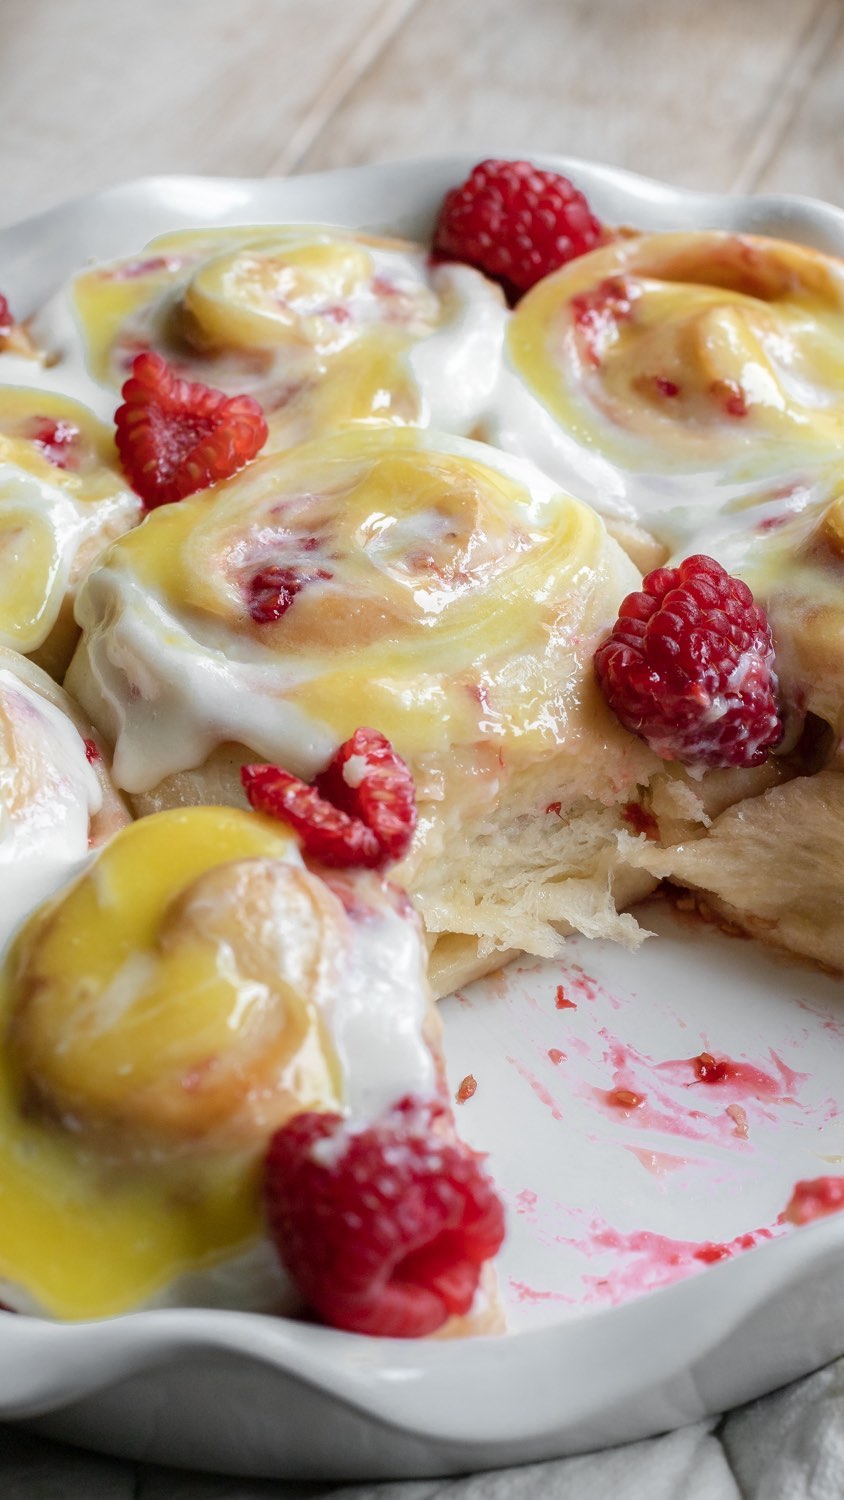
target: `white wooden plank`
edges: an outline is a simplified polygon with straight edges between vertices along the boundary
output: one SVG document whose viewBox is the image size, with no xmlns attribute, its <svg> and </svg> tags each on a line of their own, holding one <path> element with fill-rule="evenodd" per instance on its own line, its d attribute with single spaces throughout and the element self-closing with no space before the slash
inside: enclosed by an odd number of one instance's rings
<svg viewBox="0 0 844 1500">
<path fill-rule="evenodd" d="M 747 186 L 759 191 L 783 191 L 812 195 L 844 206 L 844 8 L 840 0 L 830 0 L 822 21 L 800 61 L 803 75 L 799 96 L 788 102 L 779 118 L 774 118 L 762 153 L 748 165 Z"/>
<path fill-rule="evenodd" d="M 242 0 L 144 0 L 143 4 L 126 5 L 107 0 L 1 0 L 0 19 L 0 223 L 9 222 L 68 197 L 135 176 L 161 172 L 198 172 L 262 176 L 306 119 L 312 134 L 322 120 L 313 114 L 315 100 L 328 112 L 335 102 L 326 88 L 338 67 L 347 69 L 350 56 L 366 66 L 371 56 L 358 45 L 395 13 L 396 0 Z"/>
<path fill-rule="evenodd" d="M 734 0 L 641 1 L 633 7 L 625 0 L 520 0 L 480 0 L 474 4 L 455 4 L 453 0 L 424 0 L 325 126 L 298 165 L 303 169 L 457 149 L 513 153 L 543 149 L 596 158 L 692 187 L 726 189 L 766 115 L 771 97 L 826 0 L 766 0 L 763 4 L 736 4 Z"/>
<path fill-rule="evenodd" d="M 406 22 L 420 0 L 389 0 L 371 26 L 363 31 L 357 45 L 338 65 L 327 79 L 325 85 L 315 96 L 298 124 L 267 169 L 267 175 L 282 175 L 295 168 L 317 137 L 325 124 L 342 104 L 357 81 L 375 61 L 383 48 Z"/>
</svg>

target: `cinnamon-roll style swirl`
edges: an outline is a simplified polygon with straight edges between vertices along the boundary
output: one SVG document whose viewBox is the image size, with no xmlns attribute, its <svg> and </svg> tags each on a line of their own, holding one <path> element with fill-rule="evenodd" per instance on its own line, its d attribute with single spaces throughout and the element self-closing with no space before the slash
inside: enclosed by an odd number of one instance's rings
<svg viewBox="0 0 844 1500">
<path fill-rule="evenodd" d="M 533 460 L 608 516 L 623 538 L 655 537 L 667 552 L 701 552 L 711 527 L 772 525 L 801 509 L 812 477 L 844 445 L 844 262 L 808 248 L 755 236 L 705 231 L 631 236 L 583 257 L 541 282 L 522 300 L 511 321 L 495 415 L 487 430 L 492 440 Z"/>
<path fill-rule="evenodd" d="M 662 766 L 643 743 L 620 729 L 593 684 L 591 654 L 639 575 L 590 508 L 570 498 L 531 467 L 464 439 L 388 430 L 343 435 L 256 464 L 206 497 L 163 508 L 113 547 L 85 584 L 77 611 L 84 633 L 67 681 L 114 747 L 117 780 L 143 812 L 185 801 L 240 801 L 238 767 L 245 758 L 272 760 L 308 780 L 361 722 L 385 732 L 413 770 L 420 807 L 418 836 L 400 872 L 421 906 L 430 933 L 463 935 L 462 953 L 521 947 L 544 954 L 557 950 L 556 924 L 637 941 L 637 924 L 615 908 L 643 888 L 618 868 L 613 850 L 624 807 Z"/>
<path fill-rule="evenodd" d="M 66 889 L 30 917 L 17 936 L 0 975 L 0 1190 L 4 1202 L 0 1270 L 4 1301 L 64 1318 L 102 1316 L 157 1302 L 195 1300 L 275 1310 L 301 1308 L 263 1235 L 260 1207 L 261 1160 L 273 1131 L 302 1110 L 333 1110 L 366 1122 L 403 1096 L 444 1100 L 439 1025 L 425 976 L 425 951 L 419 920 L 403 893 L 373 872 L 332 873 L 307 866 L 288 827 L 249 811 L 204 807 L 165 812 L 123 828 Z M 488 1305 L 460 1323 L 460 1332 L 481 1331 L 492 1316 Z"/>
<path fill-rule="evenodd" d="M 78 362 L 75 331 L 81 327 L 87 368 L 78 372 L 84 386 L 100 390 L 100 405 L 121 387 L 137 354 L 150 348 L 162 353 L 175 373 L 234 394 L 251 393 L 262 405 L 270 428 L 268 451 L 284 448 L 351 422 L 434 425 L 459 433 L 470 431 L 486 407 L 498 373 L 506 312 L 499 289 L 470 267 L 432 264 L 423 246 L 328 226 L 280 225 L 201 229 L 166 235 L 152 242 L 140 256 L 83 272 L 44 314 L 44 336 L 68 362 Z"/>
<path fill-rule="evenodd" d="M 25 388 L 0 387 L 0 645 L 30 655 L 58 678 L 64 673 L 78 634 L 72 615 L 73 598 L 80 579 L 104 546 L 138 521 L 142 504 L 121 475 L 111 433 L 84 406 L 54 393 Z"/>
</svg>

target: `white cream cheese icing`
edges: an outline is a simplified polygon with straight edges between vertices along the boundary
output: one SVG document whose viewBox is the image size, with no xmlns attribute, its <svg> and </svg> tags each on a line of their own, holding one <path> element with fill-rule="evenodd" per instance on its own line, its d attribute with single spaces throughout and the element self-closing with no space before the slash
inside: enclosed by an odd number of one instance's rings
<svg viewBox="0 0 844 1500">
<path fill-rule="evenodd" d="M 136 258 L 94 268 L 68 281 L 33 319 L 33 335 L 50 355 L 46 366 L 0 353 L 0 380 L 21 380 L 79 398 L 106 421 L 111 419 L 135 352 L 157 347 L 180 374 L 235 394 L 249 392 L 263 404 L 270 424 L 270 445 L 285 447 L 346 420 L 410 422 L 469 433 L 487 407 L 496 381 L 508 313 L 497 288 L 471 267 L 431 264 L 423 247 L 324 226 L 238 226 L 163 235 Z M 176 332 L 185 308 L 193 345 Z"/>
<path fill-rule="evenodd" d="M 90 821 L 103 804 L 101 786 L 87 759 L 84 743 L 76 728 L 61 711 L 6 669 L 0 669 L 0 932 L 0 949 L 33 908 L 85 865 L 88 857 Z"/>
<path fill-rule="evenodd" d="M 0 1245 L 0 1271 L 11 1305 L 73 1318 L 183 1300 L 270 1308 L 290 1305 L 290 1290 L 261 1239 L 260 1164 L 271 1133 L 302 1109 L 330 1110 L 364 1122 L 407 1094 L 429 1100 L 441 1087 L 433 1051 L 439 1033 L 425 974 L 425 950 L 418 918 L 405 897 L 372 871 L 325 874 L 307 868 L 288 825 L 251 813 L 219 808 L 196 808 L 147 818 L 121 831 L 79 880 L 29 921 L 2 976 L 6 1045 L 0 1052 L 0 1188 L 15 1195 Z M 18 1075 L 26 1080 L 32 1108 L 23 1117 L 15 1105 Z M 63 1255 L 57 1264 L 47 1231 L 62 1234 Z M 103 1265 L 91 1264 L 94 1239 Z M 120 1177 L 103 1189 L 117 1163 Z"/>
<path fill-rule="evenodd" d="M 484 446 L 436 434 L 384 432 L 338 438 L 258 463 L 219 490 L 212 509 L 201 498 L 157 511 L 130 537 L 113 547 L 89 577 L 76 605 L 83 636 L 67 684 L 114 745 L 117 784 L 133 794 L 149 791 L 166 775 L 200 765 L 213 747 L 232 739 L 309 780 L 357 725 L 363 710 L 421 771 L 426 753 L 441 757 L 448 776 L 454 752 L 489 744 L 485 777 L 504 760 L 535 762 L 587 733 L 595 712 L 581 679 L 590 641 L 611 621 L 619 596 L 636 582 L 636 572 L 606 535 L 601 522 L 531 466 Z M 250 579 L 293 578 L 294 595 L 282 618 L 255 624 L 249 605 Z"/>
<path fill-rule="evenodd" d="M 485 431 L 492 441 L 529 458 L 609 517 L 639 524 L 677 553 L 701 550 L 708 530 L 740 530 L 747 509 L 760 505 L 750 524 L 770 525 L 793 514 L 794 492 L 844 448 L 844 409 L 839 398 L 844 372 L 844 264 L 786 242 L 716 232 L 631 236 L 579 259 L 538 285 L 518 306 L 509 327 L 499 387 Z"/>
</svg>

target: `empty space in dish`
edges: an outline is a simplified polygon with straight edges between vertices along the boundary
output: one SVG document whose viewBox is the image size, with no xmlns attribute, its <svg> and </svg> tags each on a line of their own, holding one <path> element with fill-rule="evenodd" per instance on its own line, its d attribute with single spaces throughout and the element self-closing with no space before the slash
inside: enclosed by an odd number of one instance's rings
<svg viewBox="0 0 844 1500">
<path fill-rule="evenodd" d="M 638 910 L 641 923 L 656 934 L 633 954 L 607 942 L 570 938 L 562 962 L 524 960 L 461 991 L 443 1005 L 450 1079 L 455 1095 L 468 1075 L 478 1086 L 457 1108 L 460 1131 L 473 1146 L 489 1153 L 488 1165 L 508 1207 L 508 1239 L 497 1264 L 512 1329 L 561 1320 L 625 1301 L 797 1230 L 779 1220 L 797 1181 L 843 1171 L 844 1127 L 841 1116 L 844 1025 L 838 981 L 805 964 L 673 910 L 667 901 L 654 899 Z"/>
</svg>

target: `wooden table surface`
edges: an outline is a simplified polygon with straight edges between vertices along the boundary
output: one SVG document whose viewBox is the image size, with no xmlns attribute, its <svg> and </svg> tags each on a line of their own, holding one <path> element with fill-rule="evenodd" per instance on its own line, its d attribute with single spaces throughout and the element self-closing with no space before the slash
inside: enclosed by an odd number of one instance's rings
<svg viewBox="0 0 844 1500">
<path fill-rule="evenodd" d="M 604 160 L 693 188 L 797 191 L 844 203 L 844 0 L 410 0 L 148 0 L 131 6 L 116 0 L 0 0 L 0 223 L 7 223 L 83 192 L 149 173 L 190 172 L 261 176 L 457 149 L 518 153 L 540 148 Z"/>
<path fill-rule="evenodd" d="M 695 189 L 806 192 L 844 205 L 844 0 L 327 0 L 142 0 L 0 0 L 0 226 L 70 197 L 144 174 L 182 172 L 263 176 L 460 149 L 517 154 L 542 149 L 607 161 Z M 299 1487 L 255 1486 L 142 1472 L 135 1466 L 73 1453 L 21 1436 L 0 1433 L 4 1496 L 107 1497 L 304 1493 Z"/>
</svg>

